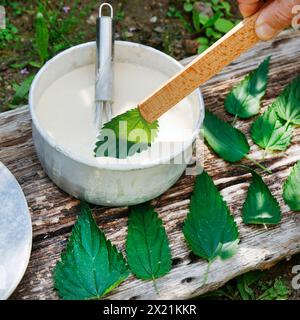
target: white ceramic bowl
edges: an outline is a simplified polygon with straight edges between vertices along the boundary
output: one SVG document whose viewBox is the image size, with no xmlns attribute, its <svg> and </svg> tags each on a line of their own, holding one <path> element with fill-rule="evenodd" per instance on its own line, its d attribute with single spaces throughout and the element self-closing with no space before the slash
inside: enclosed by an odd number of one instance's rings
<svg viewBox="0 0 300 320">
<path fill-rule="evenodd" d="M 145 163 L 128 163 L 124 164 L 110 163 L 105 164 L 90 162 L 69 152 L 57 141 L 47 133 L 40 123 L 36 113 L 38 102 L 42 94 L 53 82 L 77 68 L 95 63 L 95 56 L 96 48 L 95 43 L 92 42 L 76 46 L 61 53 L 48 62 L 38 73 L 31 87 L 29 101 L 32 119 L 33 139 L 39 159 L 45 171 L 55 184 L 72 196 L 94 204 L 110 206 L 117 206 L 132 205 L 144 202 L 159 196 L 171 187 L 183 173 L 186 167 L 186 163 L 176 164 L 175 160 L 182 157 L 182 153 L 191 154 L 192 145 L 198 133 L 204 117 L 204 104 L 200 90 L 196 90 L 189 98 L 192 108 L 193 125 L 188 145 L 178 152 L 165 159 L 158 159 Z M 117 41 L 115 48 L 115 61 L 133 63 L 158 70 L 171 77 L 183 68 L 181 64 L 169 56 L 153 48 L 133 43 Z"/>
</svg>

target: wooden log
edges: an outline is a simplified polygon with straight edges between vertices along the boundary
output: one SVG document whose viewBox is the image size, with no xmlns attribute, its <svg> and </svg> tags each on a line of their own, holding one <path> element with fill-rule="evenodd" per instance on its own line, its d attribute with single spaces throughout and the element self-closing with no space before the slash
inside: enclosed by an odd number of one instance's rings
<svg viewBox="0 0 300 320">
<path fill-rule="evenodd" d="M 207 283 L 203 286 L 203 276 L 207 268 L 207 263 L 193 255 L 187 247 L 182 234 L 182 225 L 186 216 L 195 177 L 184 175 L 169 191 L 152 201 L 164 223 L 170 240 L 173 260 L 173 267 L 170 273 L 156 282 L 161 295 L 156 295 L 152 283 L 138 280 L 131 276 L 106 298 L 111 299 L 187 299 L 218 288 L 231 279 L 250 270 L 269 268 L 280 260 L 300 252 L 300 213 L 291 212 L 282 200 L 282 185 L 296 161 L 300 159 L 300 128 L 295 130 L 291 146 L 285 153 L 275 153 L 266 157 L 263 163 L 273 171 L 273 175 L 263 174 L 265 181 L 280 203 L 283 214 L 282 224 L 266 229 L 260 226 L 245 226 L 241 220 L 241 210 L 251 178 L 245 171 L 224 162 L 205 146 L 205 168 L 212 177 L 227 202 L 235 217 L 240 231 L 241 241 L 237 255 L 231 259 L 224 262 L 217 261 L 212 264 Z M 58 299 L 57 293 L 53 289 L 52 271 L 63 250 L 79 212 L 78 201 L 57 188 L 47 177 L 41 168 L 34 149 L 31 136 L 31 122 L 27 106 L 16 110 L 0 114 L 0 159 L 14 174 L 24 190 L 32 214 L 33 234 L 33 245 L 30 263 L 22 281 L 11 298 L 16 299 Z M 225 96 L 231 88 L 266 57 L 272 55 L 270 82 L 262 111 L 300 71 L 300 32 L 283 32 L 275 41 L 260 44 L 254 49 L 245 54 L 202 87 L 207 109 L 211 110 L 229 122 L 233 118 L 224 111 L 223 103 Z M 94 217 L 107 236 L 123 252 L 127 228 L 127 208 L 115 208 L 93 207 Z M 262 159 L 263 151 L 251 143 L 251 156 L 257 160 Z M 237 126 L 249 135 L 251 120 L 238 121 Z M 254 167 L 249 161 L 243 159 L 242 163 Z"/>
</svg>

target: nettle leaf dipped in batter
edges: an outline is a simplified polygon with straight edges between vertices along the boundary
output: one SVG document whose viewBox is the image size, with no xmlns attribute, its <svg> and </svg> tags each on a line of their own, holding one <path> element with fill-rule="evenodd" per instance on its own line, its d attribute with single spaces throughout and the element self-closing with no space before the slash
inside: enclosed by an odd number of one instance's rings
<svg viewBox="0 0 300 320">
<path fill-rule="evenodd" d="M 245 77 L 246 78 L 227 95 L 225 102 L 225 109 L 231 114 L 237 117 L 244 118 L 244 119 L 249 118 L 259 113 L 261 100 L 264 96 L 267 88 L 270 57 L 266 58 L 258 68 Z"/>
<path fill-rule="evenodd" d="M 147 122 L 142 116 L 138 108 L 134 108 L 113 118 L 111 121 L 106 123 L 100 131 L 95 147 L 94 152 L 96 157 L 112 157 L 120 159 L 123 159 L 148 149 L 156 137 L 159 129 L 158 120 L 151 123 Z"/>
</svg>

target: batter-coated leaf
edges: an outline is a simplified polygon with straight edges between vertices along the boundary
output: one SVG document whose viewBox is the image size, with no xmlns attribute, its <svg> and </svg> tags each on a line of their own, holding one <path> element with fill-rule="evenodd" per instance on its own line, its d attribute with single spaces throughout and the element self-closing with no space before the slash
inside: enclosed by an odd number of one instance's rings
<svg viewBox="0 0 300 320">
<path fill-rule="evenodd" d="M 273 106 L 272 105 L 269 109 L 260 116 L 257 119 L 253 124 L 251 130 L 251 136 L 254 142 L 262 148 L 266 150 L 275 151 L 282 151 L 287 149 L 290 144 L 293 133 L 293 127 L 289 125 L 284 123 L 284 121 L 279 118 Z"/>
<path fill-rule="evenodd" d="M 259 113 L 261 99 L 262 99 L 266 92 L 267 87 L 270 57 L 266 58 L 258 68 L 245 77 L 245 79 L 227 95 L 225 102 L 225 109 L 230 113 L 241 118 L 248 118 L 253 116 Z"/>
<path fill-rule="evenodd" d="M 55 287 L 58 291 L 60 297 L 64 299 L 71 300 L 99 299 L 105 295 L 127 278 L 129 274 L 124 258 L 111 243 L 105 237 L 103 233 L 98 227 L 94 219 L 88 206 L 84 203 L 81 209 L 81 213 L 74 227 L 65 251 L 61 256 L 61 260 L 57 264 L 54 271 L 54 277 Z"/>
<path fill-rule="evenodd" d="M 278 97 L 274 103 L 277 112 L 279 117 L 288 122 L 296 125 L 300 125 L 300 74 L 285 88 L 282 94 Z"/>
<path fill-rule="evenodd" d="M 128 111 L 115 117 L 109 122 L 104 125 L 100 132 L 94 151 L 96 157 L 115 157 L 121 159 L 134 155 L 135 153 L 139 153 L 149 148 L 157 135 L 159 127 L 158 121 L 149 124 L 142 116 L 138 108 L 136 108 Z"/>
<path fill-rule="evenodd" d="M 293 168 L 290 175 L 286 181 L 284 185 L 284 190 L 283 197 L 286 204 L 294 211 L 300 211 L 300 159 Z"/>
<path fill-rule="evenodd" d="M 207 110 L 206 113 L 203 127 L 204 129 L 204 136 L 206 140 L 212 149 L 221 157 L 225 160 L 231 162 L 235 162 L 239 161 L 249 153 L 250 147 L 244 134 L 239 130 L 233 127 L 226 122 L 220 119 Z"/>
<path fill-rule="evenodd" d="M 171 268 L 171 256 L 168 239 L 160 218 L 151 206 L 147 204 L 143 204 L 132 207 L 130 211 L 128 223 L 128 232 L 126 244 L 126 250 L 129 267 L 136 277 L 146 280 L 152 279 L 152 280 L 163 276 L 169 272 Z"/>
<path fill-rule="evenodd" d="M 246 200 L 243 206 L 243 220 L 245 224 L 278 224 L 281 220 L 281 212 L 280 207 L 277 200 L 273 196 L 268 188 L 262 179 L 256 172 L 251 170 L 252 176 L 252 182 L 249 188 Z"/>
<path fill-rule="evenodd" d="M 186 240 L 193 253 L 209 261 L 212 261 L 218 257 L 225 259 L 232 257 L 235 253 L 237 249 L 239 241 L 239 235 L 236 223 L 221 195 L 215 186 L 209 175 L 205 171 L 199 176 L 197 177 L 189 208 L 189 212 L 185 221 L 183 231 Z"/>
</svg>

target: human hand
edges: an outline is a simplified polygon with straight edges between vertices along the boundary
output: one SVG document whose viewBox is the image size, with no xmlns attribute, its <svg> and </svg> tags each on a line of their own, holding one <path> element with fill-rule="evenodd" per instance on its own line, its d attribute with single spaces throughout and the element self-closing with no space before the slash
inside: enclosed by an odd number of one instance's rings
<svg viewBox="0 0 300 320">
<path fill-rule="evenodd" d="M 294 16 L 293 9 L 296 5 L 300 5 L 300 0 L 271 0 L 273 1 L 268 1 L 261 13 L 256 22 L 256 32 L 258 36 L 261 40 L 267 40 L 271 39 L 277 35 L 281 31 L 291 25 L 292 20 Z M 238 0 L 240 10 L 243 16 L 247 17 L 255 13 L 264 5 L 265 1 L 261 0 Z"/>
</svg>

